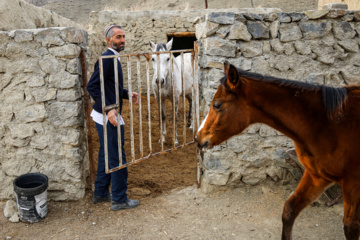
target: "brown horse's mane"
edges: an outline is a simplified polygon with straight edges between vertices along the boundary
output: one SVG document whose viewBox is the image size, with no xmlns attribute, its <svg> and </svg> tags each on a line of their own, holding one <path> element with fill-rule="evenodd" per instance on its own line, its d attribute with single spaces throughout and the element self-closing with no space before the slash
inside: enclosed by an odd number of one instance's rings
<svg viewBox="0 0 360 240">
<path fill-rule="evenodd" d="M 342 112 L 347 100 L 347 88 L 343 87 L 336 88 L 319 84 L 314 84 L 303 82 L 268 76 L 237 69 L 240 77 L 257 81 L 264 82 L 276 85 L 280 87 L 288 88 L 302 91 L 303 92 L 321 92 L 323 97 L 323 101 L 329 118 L 333 118 Z M 220 80 L 222 84 L 226 81 L 226 76 Z"/>
</svg>

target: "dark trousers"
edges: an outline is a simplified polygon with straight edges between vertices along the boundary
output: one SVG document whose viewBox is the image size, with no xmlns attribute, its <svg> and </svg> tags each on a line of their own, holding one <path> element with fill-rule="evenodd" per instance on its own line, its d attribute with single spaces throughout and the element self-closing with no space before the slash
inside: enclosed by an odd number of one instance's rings
<svg viewBox="0 0 360 240">
<path fill-rule="evenodd" d="M 126 168 L 107 174 L 105 172 L 105 162 L 104 141 L 103 126 L 96 123 L 96 126 L 99 137 L 100 145 L 98 159 L 98 163 L 97 176 L 95 184 L 95 190 L 94 195 L 101 197 L 104 197 L 110 194 L 109 190 L 110 182 L 111 184 L 112 201 L 119 202 L 123 202 L 127 200 L 127 193 L 126 195 L 127 187 L 128 169 Z M 109 121 L 106 127 L 107 127 L 108 143 L 108 153 L 109 169 L 119 166 L 119 159 L 117 133 L 117 128 L 113 126 Z M 126 164 L 126 159 L 124 147 L 124 126 L 121 126 L 122 155 L 122 160 L 123 164 Z"/>
</svg>

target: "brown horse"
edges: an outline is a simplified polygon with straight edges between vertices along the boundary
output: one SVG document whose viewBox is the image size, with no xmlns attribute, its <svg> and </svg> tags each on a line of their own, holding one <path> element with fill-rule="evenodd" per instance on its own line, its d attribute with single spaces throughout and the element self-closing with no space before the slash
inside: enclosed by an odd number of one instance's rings
<svg viewBox="0 0 360 240">
<path fill-rule="evenodd" d="M 336 88 L 320 85 L 316 85 L 265 76 L 240 70 L 231 65 L 224 64 L 225 77 L 220 80 L 221 83 L 212 101 L 210 111 L 197 133 L 196 140 L 200 149 L 210 148 L 245 130 L 250 125 L 256 123 L 263 123 L 281 132 L 293 140 L 298 157 L 305 168 L 304 174 L 297 188 L 284 205 L 282 217 L 283 226 L 282 239 L 291 239 L 293 224 L 300 211 L 311 203 L 328 187 L 335 182 L 342 186 L 344 206 L 344 230 L 346 239 L 358 239 L 360 232 L 360 119 L 360 86 L 351 86 Z"/>
</svg>

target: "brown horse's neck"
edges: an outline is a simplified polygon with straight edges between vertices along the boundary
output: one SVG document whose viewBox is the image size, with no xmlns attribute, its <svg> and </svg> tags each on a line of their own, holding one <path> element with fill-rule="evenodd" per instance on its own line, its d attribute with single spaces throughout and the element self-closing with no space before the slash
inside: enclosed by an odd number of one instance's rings
<svg viewBox="0 0 360 240">
<path fill-rule="evenodd" d="M 317 91 L 309 91 L 294 87 L 289 87 L 281 86 L 275 83 L 270 83 L 262 81 L 253 80 L 249 80 L 247 84 L 244 83 L 247 103 L 251 106 L 251 119 L 252 123 L 264 123 L 286 135 L 296 141 L 300 142 L 304 139 L 303 135 L 314 134 L 318 124 L 326 120 L 326 111 L 322 102 L 321 92 Z"/>
</svg>

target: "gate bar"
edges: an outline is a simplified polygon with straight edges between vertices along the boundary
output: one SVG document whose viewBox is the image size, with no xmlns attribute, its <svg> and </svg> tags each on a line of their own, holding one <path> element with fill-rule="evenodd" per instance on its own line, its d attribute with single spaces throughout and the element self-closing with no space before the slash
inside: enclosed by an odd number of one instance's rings
<svg viewBox="0 0 360 240">
<path fill-rule="evenodd" d="M 118 147 L 119 163 L 120 166 L 122 166 L 122 141 L 121 136 L 120 117 L 120 113 L 119 94 L 119 90 L 118 67 L 118 58 L 112 60 L 114 60 L 114 66 L 115 84 L 116 101 L 117 109 L 116 107 L 117 126 Z"/>
<path fill-rule="evenodd" d="M 186 107 L 185 92 L 184 74 L 184 56 L 182 51 L 181 56 L 181 81 L 183 93 L 183 118 L 184 122 L 183 131 L 183 138 L 184 144 L 183 142 L 184 146 L 186 142 L 186 123 L 187 125 L 186 118 L 186 110 L 185 105 Z"/>
<path fill-rule="evenodd" d="M 135 159 L 134 141 L 133 124 L 133 110 L 132 105 L 133 107 L 132 100 L 132 93 L 131 74 L 131 60 L 129 55 L 127 58 L 128 76 L 128 93 L 130 93 L 129 98 L 130 117 L 130 127 L 131 145 L 131 161 L 132 163 Z"/>
<path fill-rule="evenodd" d="M 172 85 L 173 96 L 172 107 L 172 111 L 173 129 L 172 139 L 173 147 L 175 147 L 175 141 L 177 132 L 176 131 L 177 126 L 176 125 L 176 121 L 177 115 L 175 107 L 175 100 L 176 102 L 175 95 L 175 89 L 174 72 L 174 62 L 173 54 L 170 54 L 170 55 L 171 73 L 170 73 Z"/>
<path fill-rule="evenodd" d="M 149 147 L 150 153 L 152 152 L 152 148 L 151 131 L 151 120 L 150 97 L 150 76 L 149 65 L 149 61 L 150 57 L 146 57 L 146 71 L 147 89 L 147 98 L 148 120 L 148 126 L 149 136 L 148 134 L 149 140 Z"/>
<path fill-rule="evenodd" d="M 158 90 L 159 112 L 159 116 L 160 130 L 160 134 L 161 150 L 164 151 L 163 133 L 162 118 L 162 114 L 161 93 L 160 89 L 161 89 L 160 69 L 160 55 L 158 52 L 157 57 L 157 62 L 158 60 L 157 69 L 158 86 Z"/>
<path fill-rule="evenodd" d="M 142 126 L 142 100 L 141 93 L 142 95 L 141 86 L 141 80 L 140 63 L 140 56 L 137 56 L 137 72 L 138 90 L 138 98 L 139 104 L 138 102 L 139 108 L 139 132 L 140 150 L 140 155 L 142 159 L 144 154 L 143 149 L 143 143 Z"/>
<path fill-rule="evenodd" d="M 101 88 L 102 110 L 103 109 L 102 113 L 103 115 L 103 124 L 104 140 L 104 144 L 105 162 L 105 171 L 107 172 L 109 171 L 108 158 L 108 147 L 107 135 L 106 120 L 105 101 L 105 94 L 103 69 L 103 65 L 101 57 L 99 59 L 99 63 Z"/>
</svg>

